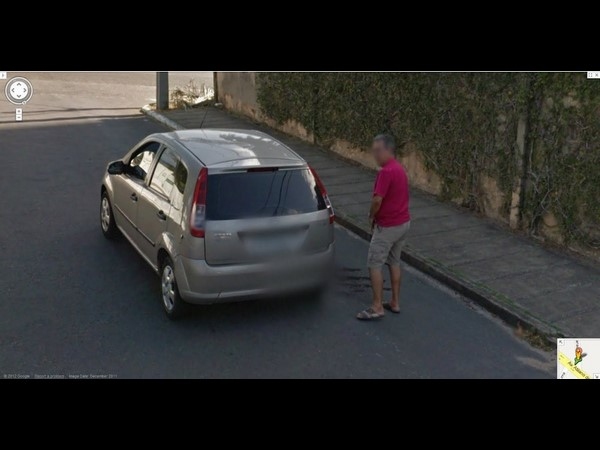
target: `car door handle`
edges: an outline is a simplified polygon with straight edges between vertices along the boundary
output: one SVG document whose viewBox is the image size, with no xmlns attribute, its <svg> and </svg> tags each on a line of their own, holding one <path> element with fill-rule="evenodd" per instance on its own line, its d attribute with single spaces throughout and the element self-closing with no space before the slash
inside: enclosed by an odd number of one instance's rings
<svg viewBox="0 0 600 450">
<path fill-rule="evenodd" d="M 136 193 L 132 193 L 130 196 L 130 199 L 135 202 L 139 201 L 138 200 L 138 198 Z"/>
<path fill-rule="evenodd" d="M 166 220 L 167 218 L 166 214 L 161 210 L 157 212 L 157 217 L 161 220 Z"/>
</svg>

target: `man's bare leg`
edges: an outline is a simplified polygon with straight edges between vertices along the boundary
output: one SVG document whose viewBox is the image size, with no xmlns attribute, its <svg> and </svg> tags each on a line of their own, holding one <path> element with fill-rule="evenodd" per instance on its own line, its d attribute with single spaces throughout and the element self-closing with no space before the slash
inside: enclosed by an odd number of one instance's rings
<svg viewBox="0 0 600 450">
<path fill-rule="evenodd" d="M 372 308 L 375 312 L 379 314 L 383 314 L 384 312 L 382 300 L 383 292 L 383 274 L 381 268 L 369 268 L 371 283 L 373 294 L 373 301 Z"/>
<path fill-rule="evenodd" d="M 392 298 L 390 302 L 390 308 L 395 311 L 399 311 L 399 299 L 401 283 L 401 271 L 400 266 L 392 265 L 388 265 L 389 269 L 391 284 Z"/>
</svg>

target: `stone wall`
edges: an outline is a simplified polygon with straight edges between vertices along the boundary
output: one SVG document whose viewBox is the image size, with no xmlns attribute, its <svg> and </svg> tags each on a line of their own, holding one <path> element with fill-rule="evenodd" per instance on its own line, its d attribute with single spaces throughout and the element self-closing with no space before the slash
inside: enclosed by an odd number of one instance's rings
<svg viewBox="0 0 600 450">
<path fill-rule="evenodd" d="M 217 72 L 216 78 L 218 93 L 218 101 L 223 104 L 225 108 L 248 116 L 254 119 L 258 119 L 259 111 L 256 92 L 256 72 Z"/>
</svg>

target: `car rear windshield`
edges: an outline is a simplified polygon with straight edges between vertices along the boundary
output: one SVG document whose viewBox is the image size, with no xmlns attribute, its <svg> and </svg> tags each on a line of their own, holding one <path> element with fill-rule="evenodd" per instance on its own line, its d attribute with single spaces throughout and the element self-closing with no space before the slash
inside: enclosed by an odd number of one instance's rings
<svg viewBox="0 0 600 450">
<path fill-rule="evenodd" d="M 207 220 L 227 220 L 300 214 L 326 209 L 326 205 L 309 169 L 295 169 L 293 170 L 277 170 L 241 172 L 209 175 L 207 190 Z"/>
</svg>

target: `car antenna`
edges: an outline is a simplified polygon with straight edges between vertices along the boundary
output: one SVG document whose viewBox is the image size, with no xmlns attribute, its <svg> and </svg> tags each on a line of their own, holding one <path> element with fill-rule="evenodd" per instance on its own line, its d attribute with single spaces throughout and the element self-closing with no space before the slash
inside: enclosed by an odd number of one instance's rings
<svg viewBox="0 0 600 450">
<path fill-rule="evenodd" d="M 200 123 L 199 128 L 200 129 L 201 129 L 206 118 L 209 110 L 209 108 L 210 107 L 206 106 L 206 111 Z"/>
</svg>

